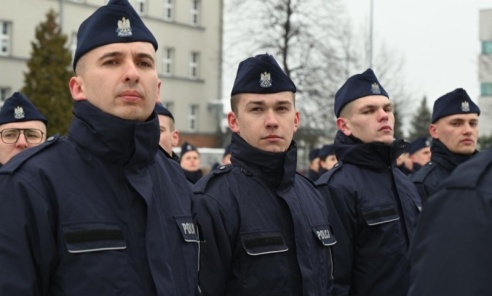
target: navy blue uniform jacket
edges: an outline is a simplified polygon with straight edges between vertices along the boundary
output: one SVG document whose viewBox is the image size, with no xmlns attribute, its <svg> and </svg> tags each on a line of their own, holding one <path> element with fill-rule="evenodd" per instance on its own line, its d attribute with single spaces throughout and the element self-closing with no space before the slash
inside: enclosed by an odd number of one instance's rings
<svg viewBox="0 0 492 296">
<path fill-rule="evenodd" d="M 457 166 L 471 158 L 475 154 L 469 155 L 463 155 L 452 153 L 437 139 L 433 139 L 431 147 L 432 156 L 430 161 L 419 170 L 412 175 L 412 180 L 417 188 L 421 197 L 423 204 L 433 194 L 434 194 L 442 183 L 452 172 Z"/>
<path fill-rule="evenodd" d="M 167 295 L 195 295 L 197 284 L 198 254 L 197 233 L 192 220 L 191 207 L 192 193 L 179 166 L 158 149 L 159 133 L 158 120 L 155 113 L 147 122 L 140 123 L 120 119 L 102 112 L 86 101 L 75 102 L 73 119 L 67 138 L 59 138 L 25 151 L 10 160 L 0 171 L 0 295 L 7 295 Z"/>
<path fill-rule="evenodd" d="M 361 295 L 365 296 L 378 295 L 388 295 L 395 296 L 407 294 L 409 275 L 408 262 L 406 256 L 421 204 L 418 192 L 410 180 L 395 166 L 395 160 L 403 148 L 403 141 L 395 141 L 392 146 L 379 143 L 361 144 L 339 132 L 337 132 L 335 153 L 340 163 L 319 178 L 316 184 L 328 205 L 333 204 L 337 214 L 331 214 L 333 230 L 338 242 L 334 247 L 334 268 L 335 286 L 334 295 Z"/>
<path fill-rule="evenodd" d="M 492 194 L 492 149 L 478 154 L 468 161 L 458 166 L 450 176 L 442 184 L 441 188 L 426 203 L 421 213 L 413 241 L 410 248 L 411 278 L 410 296 L 427 296 L 442 295 L 451 296 L 472 295 L 476 296 L 485 295 L 491 295 L 492 291 Z"/>
<path fill-rule="evenodd" d="M 334 244 L 335 240 L 330 231 L 327 210 L 321 197 L 308 179 L 295 172 L 297 151 L 294 141 L 287 153 L 270 153 L 252 147 L 236 134 L 232 135 L 232 164 L 220 167 L 202 178 L 194 187 L 194 211 L 201 226 L 204 241 L 201 245 L 200 287 L 205 295 L 255 296 L 264 295 L 331 295 L 332 281 L 332 263 L 330 246 Z"/>
</svg>

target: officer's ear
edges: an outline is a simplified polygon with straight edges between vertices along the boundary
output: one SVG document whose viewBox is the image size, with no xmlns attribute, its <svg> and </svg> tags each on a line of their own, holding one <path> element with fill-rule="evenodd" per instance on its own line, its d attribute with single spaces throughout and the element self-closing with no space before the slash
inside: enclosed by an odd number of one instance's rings
<svg viewBox="0 0 492 296">
<path fill-rule="evenodd" d="M 240 131 L 239 123 L 238 119 L 236 115 L 233 111 L 230 111 L 227 116 L 229 128 L 230 128 L 232 132 L 237 133 L 241 132 Z"/>
<path fill-rule="evenodd" d="M 439 138 L 438 128 L 437 128 L 436 124 L 430 124 L 429 127 L 429 132 L 432 138 L 437 139 Z"/>
<path fill-rule="evenodd" d="M 346 118 L 342 117 L 338 117 L 336 121 L 337 127 L 340 131 L 341 131 L 347 136 L 348 136 L 352 135 L 352 131 L 351 131 L 349 122 Z"/>
<path fill-rule="evenodd" d="M 69 88 L 73 99 L 76 101 L 86 100 L 87 99 L 83 89 L 83 80 L 81 76 L 74 76 L 70 78 L 69 84 Z"/>
</svg>

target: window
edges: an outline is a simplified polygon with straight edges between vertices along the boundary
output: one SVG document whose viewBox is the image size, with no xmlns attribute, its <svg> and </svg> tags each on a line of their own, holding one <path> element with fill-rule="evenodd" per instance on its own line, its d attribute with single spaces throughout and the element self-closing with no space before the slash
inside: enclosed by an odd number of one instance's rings
<svg viewBox="0 0 492 296">
<path fill-rule="evenodd" d="M 136 0 L 136 4 L 135 9 L 139 15 L 144 15 L 146 11 L 146 0 Z"/>
<path fill-rule="evenodd" d="M 197 123 L 198 109 L 198 105 L 191 104 L 190 106 L 189 104 L 188 121 L 188 127 L 189 131 L 196 131 Z"/>
<path fill-rule="evenodd" d="M 164 19 L 167 20 L 173 20 L 174 18 L 174 0 L 164 0 Z"/>
<path fill-rule="evenodd" d="M 481 83 L 481 96 L 492 96 L 492 83 L 488 82 L 490 83 Z"/>
<path fill-rule="evenodd" d="M 5 56 L 9 55 L 10 53 L 10 47 L 11 39 L 10 41 L 11 31 L 11 24 L 10 22 L 6 22 L 0 21 L 0 55 Z"/>
<path fill-rule="evenodd" d="M 162 102 L 162 105 L 167 109 L 173 114 L 174 114 L 174 103 L 172 102 Z"/>
<path fill-rule="evenodd" d="M 483 41 L 482 44 L 482 54 L 492 54 L 492 41 Z"/>
<path fill-rule="evenodd" d="M 172 48 L 164 48 L 163 50 L 162 69 L 162 74 L 168 76 L 174 75 L 173 74 L 173 67 L 174 53 L 174 49 Z"/>
<path fill-rule="evenodd" d="M 191 78 L 195 79 L 199 77 L 199 53 L 195 52 L 192 52 L 190 55 L 189 73 L 190 77 Z"/>
<path fill-rule="evenodd" d="M 3 105 L 5 101 L 11 94 L 11 92 L 10 88 L 6 87 L 0 87 L 0 109 Z"/>
<path fill-rule="evenodd" d="M 200 21 L 199 16 L 200 16 L 199 11 L 200 13 L 200 0 L 192 0 L 191 13 L 191 23 L 194 25 L 199 25 Z"/>
</svg>

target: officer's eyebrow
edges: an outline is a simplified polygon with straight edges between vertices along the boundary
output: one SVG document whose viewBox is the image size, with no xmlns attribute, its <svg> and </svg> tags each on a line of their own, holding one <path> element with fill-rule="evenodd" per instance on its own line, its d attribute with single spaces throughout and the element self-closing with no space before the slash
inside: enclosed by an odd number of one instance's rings
<svg viewBox="0 0 492 296">
<path fill-rule="evenodd" d="M 103 60 L 107 58 L 114 58 L 123 56 L 123 53 L 118 51 L 112 51 L 114 52 L 109 52 L 105 53 L 101 56 L 100 56 L 98 60 Z"/>
</svg>

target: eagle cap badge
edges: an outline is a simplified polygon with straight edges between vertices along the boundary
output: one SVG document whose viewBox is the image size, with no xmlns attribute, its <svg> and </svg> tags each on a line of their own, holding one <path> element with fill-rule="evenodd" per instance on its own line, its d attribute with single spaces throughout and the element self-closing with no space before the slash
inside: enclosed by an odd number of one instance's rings
<svg viewBox="0 0 492 296">
<path fill-rule="evenodd" d="M 463 101 L 461 104 L 461 110 L 464 112 L 469 112 L 470 110 L 470 106 L 468 102 L 469 101 Z"/>
<path fill-rule="evenodd" d="M 377 83 L 373 83 L 371 86 L 371 92 L 374 94 L 380 95 L 381 93 L 381 91 L 379 85 Z"/>
<path fill-rule="evenodd" d="M 271 74 L 267 72 L 263 72 L 265 73 L 261 73 L 260 82 L 260 86 L 264 88 L 268 88 L 272 86 Z"/>
<path fill-rule="evenodd" d="M 14 110 L 14 118 L 17 119 L 21 119 L 25 117 L 25 113 L 22 107 L 21 106 L 17 106 Z"/>
<path fill-rule="evenodd" d="M 124 17 L 123 16 L 121 20 L 118 20 L 117 25 L 118 27 L 116 31 L 117 32 L 119 37 L 127 37 L 132 36 L 132 29 L 130 25 L 130 20 Z"/>
</svg>

